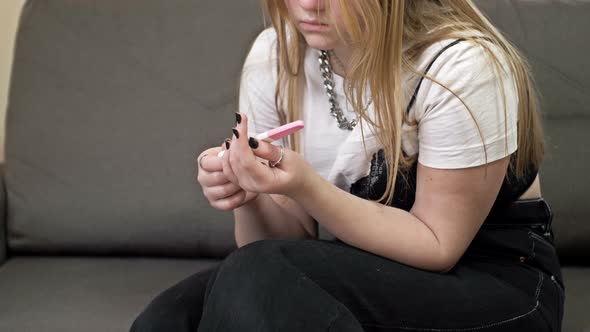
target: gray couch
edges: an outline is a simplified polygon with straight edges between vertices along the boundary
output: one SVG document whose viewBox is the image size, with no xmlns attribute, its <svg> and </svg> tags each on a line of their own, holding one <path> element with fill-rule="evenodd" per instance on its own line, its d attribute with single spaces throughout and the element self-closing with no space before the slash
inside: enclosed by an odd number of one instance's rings
<svg viewBox="0 0 590 332">
<path fill-rule="evenodd" d="M 156 294 L 189 275 L 215 264 L 234 249 L 232 213 L 214 211 L 205 201 L 195 180 L 195 154 L 207 147 L 220 145 L 233 127 L 238 74 L 247 50 L 264 23 L 258 0 L 159 0 L 123 1 L 27 0 L 18 28 L 6 126 L 6 159 L 2 167 L 0 202 L 0 331 L 126 331 L 135 317 Z M 588 195 L 590 191 L 590 176 L 585 170 L 589 161 L 590 123 L 590 67 L 587 63 L 587 32 L 590 28 L 590 1 L 480 0 L 481 6 L 525 53 L 532 62 L 543 98 L 548 154 L 541 172 L 543 194 L 553 206 L 557 246 L 563 265 L 567 291 L 564 331 L 590 331 L 590 317 L 585 314 L 590 301 L 590 232 Z"/>
</svg>

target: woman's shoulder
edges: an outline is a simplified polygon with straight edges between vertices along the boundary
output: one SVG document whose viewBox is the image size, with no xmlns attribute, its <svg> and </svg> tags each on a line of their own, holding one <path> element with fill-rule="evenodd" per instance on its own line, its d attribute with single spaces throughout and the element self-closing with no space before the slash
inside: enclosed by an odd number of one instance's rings
<svg viewBox="0 0 590 332">
<path fill-rule="evenodd" d="M 517 146 L 518 96 L 514 76 L 506 65 L 505 56 L 500 46 L 484 39 L 476 41 L 459 37 L 442 40 L 432 44 L 425 50 L 420 58 L 417 71 L 422 72 L 428 68 L 427 76 L 433 79 L 425 79 L 416 94 L 415 104 L 412 113 L 418 123 L 419 161 L 426 166 L 437 168 L 457 168 L 472 167 L 497 160 L 515 151 Z M 498 60 L 500 67 L 498 72 L 493 63 L 494 57 Z M 481 149 L 484 143 L 487 150 Z"/>
<path fill-rule="evenodd" d="M 471 33 L 465 33 L 463 37 L 446 38 L 433 43 L 426 48 L 417 59 L 415 68 L 420 72 L 428 70 L 428 74 L 435 74 L 445 76 L 445 74 L 457 75 L 474 74 L 490 71 L 493 67 L 493 60 L 497 60 L 502 69 L 508 71 L 508 62 L 505 54 L 500 46 L 495 44 L 480 33 L 473 32 Z M 465 37 L 472 37 L 476 40 L 471 39 Z"/>
</svg>

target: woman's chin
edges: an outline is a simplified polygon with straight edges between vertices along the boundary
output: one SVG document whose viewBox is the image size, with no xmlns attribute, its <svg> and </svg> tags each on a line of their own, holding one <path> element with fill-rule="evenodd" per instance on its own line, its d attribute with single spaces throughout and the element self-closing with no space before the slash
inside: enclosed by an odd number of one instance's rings
<svg viewBox="0 0 590 332">
<path fill-rule="evenodd" d="M 324 50 L 328 50 L 333 49 L 336 45 L 336 43 L 329 38 L 329 37 L 321 35 L 304 34 L 304 37 L 309 47 L 316 49 Z"/>
</svg>

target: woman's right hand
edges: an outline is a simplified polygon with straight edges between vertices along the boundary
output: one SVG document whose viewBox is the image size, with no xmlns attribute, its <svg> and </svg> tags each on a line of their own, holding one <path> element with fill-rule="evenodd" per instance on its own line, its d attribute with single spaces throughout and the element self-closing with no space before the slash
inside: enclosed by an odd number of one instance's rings
<svg viewBox="0 0 590 332">
<path fill-rule="evenodd" d="M 229 180 L 226 174 L 232 173 L 230 169 L 224 171 L 221 157 L 217 156 L 220 151 L 225 150 L 224 146 L 225 142 L 222 146 L 208 149 L 202 152 L 197 159 L 198 174 L 197 179 L 198 183 L 202 186 L 204 195 L 208 200 L 210 205 L 217 210 L 226 211 L 230 211 L 243 205 L 257 197 L 259 193 L 247 192 L 237 185 Z"/>
</svg>

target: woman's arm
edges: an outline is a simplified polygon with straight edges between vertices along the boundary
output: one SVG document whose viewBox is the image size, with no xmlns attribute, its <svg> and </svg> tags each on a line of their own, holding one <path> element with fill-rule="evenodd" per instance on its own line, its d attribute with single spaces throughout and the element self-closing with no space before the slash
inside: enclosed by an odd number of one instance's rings
<svg viewBox="0 0 590 332">
<path fill-rule="evenodd" d="M 411 266 L 432 271 L 445 272 L 451 269 L 463 254 L 487 216 L 500 189 L 509 161 L 509 156 L 489 164 L 485 177 L 485 165 L 476 167 L 461 169 L 435 169 L 418 164 L 416 201 L 410 212 L 363 199 L 344 191 L 316 175 L 310 175 L 304 186 L 298 191 L 293 193 L 293 198 L 299 202 L 310 215 L 323 225 L 335 236 L 347 243 L 362 249 Z"/>
<path fill-rule="evenodd" d="M 299 204 L 287 196 L 275 194 L 264 194 L 260 193 L 257 198 L 249 202 L 234 210 L 235 226 L 235 237 L 238 248 L 239 247 L 258 240 L 274 238 L 315 238 L 317 233 L 313 219 L 302 208 Z"/>
<path fill-rule="evenodd" d="M 414 108 L 418 129 L 419 152 L 415 203 L 409 212 L 362 199 L 339 189 L 316 176 L 306 176 L 306 190 L 297 190 L 296 198 L 314 218 L 342 241 L 411 266 L 434 271 L 447 271 L 455 265 L 470 244 L 491 209 L 505 176 L 510 155 L 517 150 L 518 97 L 515 88 L 514 76 L 503 58 L 503 51 L 490 44 L 490 48 L 498 57 L 504 70 L 495 71 L 485 47 L 473 42 L 463 42 L 445 51 L 430 69 L 428 75 L 444 85 L 426 79 L 420 88 Z M 441 46 L 436 44 L 433 50 L 437 53 Z"/>
</svg>

